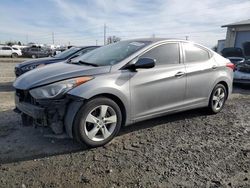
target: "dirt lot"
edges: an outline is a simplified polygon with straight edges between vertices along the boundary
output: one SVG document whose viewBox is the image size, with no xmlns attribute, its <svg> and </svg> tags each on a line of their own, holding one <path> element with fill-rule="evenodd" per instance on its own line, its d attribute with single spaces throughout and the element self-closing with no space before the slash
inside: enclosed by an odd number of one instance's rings
<svg viewBox="0 0 250 188">
<path fill-rule="evenodd" d="M 209 115 L 203 110 L 194 110 L 143 122 L 123 129 L 118 137 L 111 143 L 105 147 L 90 149 L 82 148 L 71 140 L 55 139 L 42 136 L 47 133 L 32 127 L 20 127 L 20 117 L 11 111 L 14 107 L 12 83 L 14 79 L 13 68 L 16 63 L 0 59 L 0 161 L 0 187 L 121 187 L 250 187 L 250 89 L 235 87 L 234 93 L 227 102 L 224 110 L 216 115 Z"/>
</svg>

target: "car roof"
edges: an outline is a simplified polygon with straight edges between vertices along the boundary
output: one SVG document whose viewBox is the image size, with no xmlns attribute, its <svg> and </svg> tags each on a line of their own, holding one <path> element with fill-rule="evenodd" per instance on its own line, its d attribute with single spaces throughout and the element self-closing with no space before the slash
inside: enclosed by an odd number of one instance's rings
<svg viewBox="0 0 250 188">
<path fill-rule="evenodd" d="M 141 41 L 142 43 L 143 41 L 146 42 L 146 41 L 151 42 L 151 45 L 154 45 L 159 44 L 165 42 L 181 42 L 193 44 L 201 47 L 211 52 L 213 51 L 209 48 L 205 46 L 198 43 L 196 43 L 192 41 L 182 39 L 174 38 L 141 38 L 137 39 L 130 39 L 125 41 L 137 42 Z"/>
<path fill-rule="evenodd" d="M 166 41 L 185 41 L 187 40 L 172 38 L 157 38 L 154 37 L 150 38 L 141 38 L 129 39 L 125 41 L 148 41 L 153 43 L 157 42 Z"/>
<path fill-rule="evenodd" d="M 94 46 L 71 46 L 74 47 L 79 48 L 83 48 L 96 47 L 100 47 L 102 46 L 98 46 L 92 45 Z"/>
</svg>

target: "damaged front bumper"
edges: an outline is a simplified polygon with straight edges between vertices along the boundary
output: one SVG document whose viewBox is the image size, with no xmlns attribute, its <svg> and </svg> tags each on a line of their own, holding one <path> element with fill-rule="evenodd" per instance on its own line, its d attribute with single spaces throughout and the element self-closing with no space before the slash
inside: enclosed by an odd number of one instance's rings
<svg viewBox="0 0 250 188">
<path fill-rule="evenodd" d="M 21 113 L 22 117 L 23 124 L 27 126 L 27 124 L 37 126 L 50 127 L 55 134 L 62 134 L 66 133 L 69 137 L 73 138 L 72 131 L 72 127 L 74 122 L 74 118 L 79 109 L 84 103 L 84 99 L 66 95 L 63 99 L 53 100 L 54 99 L 43 100 L 36 100 L 30 95 L 28 91 L 20 90 L 16 90 L 15 101 L 16 107 L 15 111 Z"/>
</svg>

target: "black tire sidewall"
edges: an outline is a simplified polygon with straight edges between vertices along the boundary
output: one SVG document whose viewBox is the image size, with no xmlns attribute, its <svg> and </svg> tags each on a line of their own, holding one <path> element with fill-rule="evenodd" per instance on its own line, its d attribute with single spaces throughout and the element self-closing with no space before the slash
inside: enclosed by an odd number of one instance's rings
<svg viewBox="0 0 250 188">
<path fill-rule="evenodd" d="M 16 53 L 12 53 L 11 57 L 13 58 L 17 58 L 18 56 L 18 54 Z"/>
<path fill-rule="evenodd" d="M 216 113 L 220 112 L 223 108 L 227 99 L 228 94 L 226 89 L 224 85 L 220 84 L 217 84 L 214 88 L 210 97 L 209 106 L 209 108 L 212 113 Z M 225 94 L 224 102 L 223 103 L 222 107 L 218 110 L 215 109 L 213 105 L 213 97 L 215 93 L 218 88 L 222 88 Z"/>
<path fill-rule="evenodd" d="M 99 97 L 91 100 L 86 103 L 81 107 L 76 116 L 73 127 L 73 131 L 75 139 L 82 144 L 85 144 L 90 147 L 96 147 L 104 145 L 112 140 L 118 133 L 121 127 L 122 120 L 122 116 L 121 111 L 118 105 L 112 100 L 108 98 L 103 97 Z M 90 140 L 85 133 L 84 128 L 84 123 L 87 116 L 95 107 L 99 106 L 102 105 L 107 105 L 112 107 L 116 113 L 117 117 L 117 124 L 114 131 L 113 132 L 110 137 L 102 141 L 98 141 L 98 142 Z"/>
</svg>

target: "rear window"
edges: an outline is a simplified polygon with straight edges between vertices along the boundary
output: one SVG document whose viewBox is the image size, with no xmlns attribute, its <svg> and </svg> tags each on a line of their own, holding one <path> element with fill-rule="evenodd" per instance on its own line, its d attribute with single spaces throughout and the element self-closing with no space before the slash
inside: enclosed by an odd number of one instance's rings
<svg viewBox="0 0 250 188">
<path fill-rule="evenodd" d="M 183 43 L 184 48 L 185 52 L 185 62 L 190 63 L 195 62 L 199 62 L 206 61 L 210 59 L 210 55 L 208 51 L 194 44 L 187 43 Z"/>
</svg>

